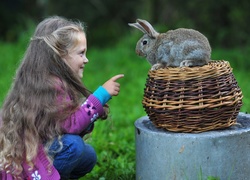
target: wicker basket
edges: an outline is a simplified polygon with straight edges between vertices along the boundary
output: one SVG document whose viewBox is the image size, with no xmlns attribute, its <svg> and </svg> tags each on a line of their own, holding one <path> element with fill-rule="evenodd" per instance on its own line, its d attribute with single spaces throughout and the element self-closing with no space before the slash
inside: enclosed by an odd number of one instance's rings
<svg viewBox="0 0 250 180">
<path fill-rule="evenodd" d="M 144 91 L 143 106 L 150 119 L 156 127 L 163 128 L 170 131 L 179 132 L 192 132 L 196 133 L 210 130 L 227 128 L 236 123 L 236 118 L 242 105 L 242 101 L 243 95 L 232 72 L 229 62 L 222 60 L 217 61 L 212 61 L 207 65 L 200 67 L 167 68 L 149 71 Z"/>
</svg>

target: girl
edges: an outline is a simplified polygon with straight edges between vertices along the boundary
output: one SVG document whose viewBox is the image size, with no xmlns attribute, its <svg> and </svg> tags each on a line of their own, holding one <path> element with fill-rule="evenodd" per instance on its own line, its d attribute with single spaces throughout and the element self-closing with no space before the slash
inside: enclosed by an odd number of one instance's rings
<svg viewBox="0 0 250 180">
<path fill-rule="evenodd" d="M 86 55 L 87 47 L 86 36 L 82 24 L 58 16 L 47 18 L 38 25 L 32 38 L 22 62 L 18 70 L 11 89 L 3 105 L 2 112 L 2 119 L 0 131 L 0 172 L 0 179 L 44 179 L 48 180 L 67 179 L 76 179 L 81 177 L 92 170 L 96 162 L 96 155 L 94 150 L 90 145 L 83 143 L 82 136 L 92 131 L 94 127 L 94 121 L 98 118 L 107 119 L 108 107 L 106 104 L 112 96 L 118 95 L 121 86 L 115 81 L 124 76 L 122 74 L 116 75 L 102 85 L 92 94 L 83 85 L 81 81 L 83 74 L 84 68 L 88 61 Z"/>
</svg>

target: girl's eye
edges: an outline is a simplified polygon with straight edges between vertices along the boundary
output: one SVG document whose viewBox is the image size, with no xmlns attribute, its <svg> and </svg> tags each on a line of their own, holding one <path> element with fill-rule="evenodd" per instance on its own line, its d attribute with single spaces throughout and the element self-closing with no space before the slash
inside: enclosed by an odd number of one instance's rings
<svg viewBox="0 0 250 180">
<path fill-rule="evenodd" d="M 81 58 L 85 53 L 85 51 L 83 51 L 81 52 L 80 53 Z"/>
</svg>

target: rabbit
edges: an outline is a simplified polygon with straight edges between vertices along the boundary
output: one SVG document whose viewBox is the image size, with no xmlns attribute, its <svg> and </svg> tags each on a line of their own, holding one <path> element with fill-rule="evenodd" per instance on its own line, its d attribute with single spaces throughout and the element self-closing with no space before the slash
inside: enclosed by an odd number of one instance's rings
<svg viewBox="0 0 250 180">
<path fill-rule="evenodd" d="M 137 42 L 136 49 L 136 53 L 140 56 L 145 57 L 152 66 L 150 70 L 155 70 L 160 68 L 169 67 L 197 66 L 201 66 L 206 65 L 210 61 L 211 55 L 211 48 L 208 39 L 204 35 L 197 31 L 192 29 L 181 28 L 174 30 L 170 30 L 165 33 L 159 33 L 154 29 L 150 23 L 145 20 L 137 19 L 135 23 L 128 23 L 128 25 L 136 28 L 143 32 L 144 34 L 141 39 Z"/>
</svg>

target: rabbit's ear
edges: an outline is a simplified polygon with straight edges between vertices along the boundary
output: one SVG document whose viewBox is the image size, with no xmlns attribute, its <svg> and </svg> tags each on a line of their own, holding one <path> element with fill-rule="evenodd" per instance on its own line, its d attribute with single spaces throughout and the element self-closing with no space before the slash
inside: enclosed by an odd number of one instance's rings
<svg viewBox="0 0 250 180">
<path fill-rule="evenodd" d="M 144 30 L 150 37 L 155 38 L 160 34 L 156 31 L 155 30 L 150 23 L 145 20 L 139 19 L 137 19 L 137 22 Z"/>
<path fill-rule="evenodd" d="M 150 23 L 149 23 L 145 20 L 137 19 L 137 22 L 135 23 L 129 23 L 128 25 L 136 28 L 143 32 L 144 34 L 148 34 L 150 37 L 155 38 L 159 35 L 159 33 L 155 31 L 153 27 L 152 27 Z"/>
<path fill-rule="evenodd" d="M 128 23 L 129 26 L 134 27 L 138 29 L 144 33 L 144 34 L 148 34 L 146 30 L 138 23 L 137 22 L 135 23 Z"/>
</svg>

